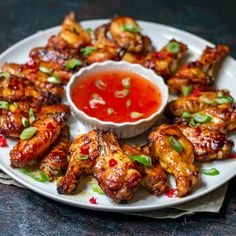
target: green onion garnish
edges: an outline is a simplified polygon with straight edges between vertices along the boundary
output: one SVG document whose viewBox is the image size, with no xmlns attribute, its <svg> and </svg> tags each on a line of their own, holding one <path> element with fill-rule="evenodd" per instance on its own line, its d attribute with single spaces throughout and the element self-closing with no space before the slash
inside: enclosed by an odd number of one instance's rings
<svg viewBox="0 0 236 236">
<path fill-rule="evenodd" d="M 234 99 L 232 97 L 228 96 L 222 96 L 218 98 L 217 97 L 216 101 L 218 104 L 222 104 L 233 103 L 234 101 Z"/>
<path fill-rule="evenodd" d="M 193 88 L 192 86 L 183 86 L 181 89 L 183 96 L 187 96 L 188 95 L 192 92 Z"/>
<path fill-rule="evenodd" d="M 19 108 L 19 104 L 16 102 L 14 102 L 13 105 L 17 108 Z"/>
<path fill-rule="evenodd" d="M 130 78 L 124 78 L 126 79 L 122 79 L 122 85 L 125 87 L 123 88 L 129 89 L 130 87 Z"/>
<path fill-rule="evenodd" d="M 11 75 L 10 74 L 9 72 L 1 72 L 0 75 L 0 77 L 5 77 L 5 79 L 9 80 Z"/>
<path fill-rule="evenodd" d="M 72 59 L 67 61 L 65 65 L 66 68 L 69 69 L 73 69 L 81 65 L 83 63 L 79 60 L 74 58 Z"/>
<path fill-rule="evenodd" d="M 130 91 L 127 89 L 122 89 L 124 90 L 119 90 L 115 91 L 114 96 L 117 98 L 123 98 L 129 95 Z"/>
<path fill-rule="evenodd" d="M 22 119 L 22 123 L 24 127 L 28 127 L 29 126 L 29 122 L 28 122 L 27 118 L 23 117 Z"/>
<path fill-rule="evenodd" d="M 75 158 L 79 161 L 83 160 L 87 160 L 89 157 L 88 155 L 81 154 L 80 153 L 78 157 Z"/>
<path fill-rule="evenodd" d="M 28 112 L 29 113 L 29 117 L 31 121 L 31 122 L 35 121 L 36 118 L 34 112 L 32 108 L 30 108 Z"/>
<path fill-rule="evenodd" d="M 131 100 L 129 98 L 126 102 L 126 106 L 128 109 L 131 105 Z"/>
<path fill-rule="evenodd" d="M 150 166 L 152 165 L 152 161 L 151 157 L 144 155 L 138 155 L 140 156 L 136 155 L 131 156 L 129 157 L 134 161 L 136 161 L 144 165 L 145 166 Z"/>
<path fill-rule="evenodd" d="M 170 42 L 167 46 L 166 48 L 167 50 L 168 51 L 175 54 L 179 52 L 180 51 L 180 47 L 178 43 L 174 42 Z"/>
<path fill-rule="evenodd" d="M 197 126 L 197 124 L 195 120 L 193 119 L 195 118 L 191 118 L 189 122 L 189 124 L 192 128 L 193 127 Z"/>
<path fill-rule="evenodd" d="M 132 33 L 139 33 L 143 30 L 141 28 L 135 25 L 127 24 L 128 25 L 124 25 L 121 29 L 124 31 L 126 31 Z"/>
<path fill-rule="evenodd" d="M 114 113 L 114 109 L 110 108 L 108 108 L 107 111 L 108 114 L 110 115 Z"/>
<path fill-rule="evenodd" d="M 220 174 L 219 170 L 216 169 L 216 168 L 213 168 L 209 169 L 201 169 L 201 173 L 202 173 L 206 175 L 215 176 Z"/>
<path fill-rule="evenodd" d="M 212 117 L 206 114 L 202 114 L 198 113 L 193 116 L 195 117 L 193 117 L 196 122 L 201 123 L 209 123 L 212 119 Z"/>
<path fill-rule="evenodd" d="M 31 139 L 29 138 L 33 137 L 37 130 L 35 127 L 27 127 L 29 128 L 25 128 L 22 132 L 20 136 L 20 139 L 24 140 Z"/>
<path fill-rule="evenodd" d="M 33 173 L 28 169 L 24 167 L 19 169 L 22 173 L 23 173 L 29 176 L 35 180 L 39 182 L 46 182 L 50 181 L 50 179 L 43 171 L 39 170 L 39 172 L 40 176 L 38 176 Z"/>
<path fill-rule="evenodd" d="M 136 119 L 141 117 L 144 116 L 142 113 L 136 112 L 132 112 L 131 111 L 130 116 L 132 119 Z"/>
<path fill-rule="evenodd" d="M 218 98 L 219 97 L 225 96 L 224 95 L 223 91 L 218 91 L 217 94 Z"/>
<path fill-rule="evenodd" d="M 89 33 L 93 31 L 92 28 L 88 27 L 87 29 L 86 27 L 86 31 Z"/>
<path fill-rule="evenodd" d="M 90 46 L 82 48 L 81 48 L 80 52 L 81 52 L 85 55 L 90 55 L 92 52 L 97 50 L 97 48 L 95 47 Z"/>
<path fill-rule="evenodd" d="M 5 101 L 0 101 L 0 109 L 9 109 L 9 103 Z"/>
<path fill-rule="evenodd" d="M 105 90 L 107 88 L 107 84 L 103 82 L 103 81 L 98 79 L 97 81 L 96 79 L 95 85 L 98 89 L 103 90 Z"/>
<path fill-rule="evenodd" d="M 61 81 L 58 76 L 54 75 L 50 76 L 52 77 L 48 77 L 47 81 L 54 84 L 61 84 Z"/>
<path fill-rule="evenodd" d="M 168 139 L 168 141 L 169 143 L 176 152 L 181 153 L 183 150 L 184 149 L 181 143 L 172 136 L 171 135 Z"/>
<path fill-rule="evenodd" d="M 40 66 L 39 69 L 40 72 L 51 75 L 51 70 L 46 67 L 42 66 Z"/>
<path fill-rule="evenodd" d="M 188 118 L 190 115 L 190 113 L 188 112 L 183 112 L 182 116 L 180 117 L 184 118 Z"/>
<path fill-rule="evenodd" d="M 99 183 L 94 182 L 96 183 L 92 183 L 91 187 L 93 191 L 99 194 L 104 194 L 104 192 L 98 184 Z"/>
</svg>

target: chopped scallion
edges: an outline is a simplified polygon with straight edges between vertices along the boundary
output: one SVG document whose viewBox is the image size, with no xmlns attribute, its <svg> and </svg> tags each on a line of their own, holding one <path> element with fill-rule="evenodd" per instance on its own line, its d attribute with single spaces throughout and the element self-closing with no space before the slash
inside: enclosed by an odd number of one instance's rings
<svg viewBox="0 0 236 236">
<path fill-rule="evenodd" d="M 20 139 L 24 140 L 31 139 L 29 138 L 33 137 L 37 130 L 35 127 L 27 127 L 29 128 L 25 128 L 22 132 L 20 136 Z"/>
<path fill-rule="evenodd" d="M 5 101 L 0 101 L 0 109 L 7 109 L 5 110 L 9 109 L 9 103 Z"/>
<path fill-rule="evenodd" d="M 168 51 L 175 54 L 180 52 L 180 45 L 178 43 L 174 42 L 170 42 L 167 46 L 166 48 L 167 50 Z"/>
<path fill-rule="evenodd" d="M 193 88 L 192 86 L 183 86 L 181 89 L 183 96 L 187 96 L 188 95 L 192 92 Z"/>
<path fill-rule="evenodd" d="M 132 33 L 139 33 L 143 30 L 141 28 L 135 25 L 129 24 L 125 25 L 121 28 L 124 32 L 125 31 Z"/>
<path fill-rule="evenodd" d="M 169 143 L 176 152 L 181 153 L 183 150 L 184 149 L 181 143 L 176 139 L 172 136 L 171 135 L 168 139 L 168 141 Z"/>
<path fill-rule="evenodd" d="M 146 155 L 134 155 L 129 157 L 134 161 L 136 161 L 144 165 L 145 166 L 150 166 L 152 165 L 152 161 L 151 157 L 150 157 Z"/>
<path fill-rule="evenodd" d="M 69 69 L 74 69 L 82 64 L 83 63 L 79 60 L 74 58 L 72 59 L 67 61 L 65 65 L 66 68 Z"/>
</svg>

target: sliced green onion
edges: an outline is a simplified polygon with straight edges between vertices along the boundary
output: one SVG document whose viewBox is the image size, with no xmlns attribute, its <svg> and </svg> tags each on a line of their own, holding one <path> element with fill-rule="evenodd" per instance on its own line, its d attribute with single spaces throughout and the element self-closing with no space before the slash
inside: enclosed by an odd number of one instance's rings
<svg viewBox="0 0 236 236">
<path fill-rule="evenodd" d="M 181 153 L 183 150 L 184 149 L 181 143 L 172 136 L 171 135 L 168 139 L 168 141 L 169 143 L 176 152 Z"/>
<path fill-rule="evenodd" d="M 38 176 L 30 171 L 30 170 L 24 167 L 19 169 L 22 173 L 23 173 L 29 176 L 35 180 L 35 181 L 42 182 L 46 182 L 50 181 L 50 179 L 43 171 L 39 170 L 39 172 L 40 176 Z"/>
<path fill-rule="evenodd" d="M 141 117 L 144 116 L 143 113 L 136 112 L 132 112 L 131 111 L 130 116 L 132 119 L 136 119 Z"/>
<path fill-rule="evenodd" d="M 81 52 L 85 55 L 90 55 L 92 52 L 97 50 L 97 48 L 95 47 L 90 46 L 82 48 L 81 48 L 80 52 Z"/>
<path fill-rule="evenodd" d="M 92 109 L 96 108 L 97 103 L 98 104 L 103 105 L 107 104 L 106 103 L 102 98 L 98 97 L 96 98 L 94 98 L 89 101 L 89 104 Z"/>
<path fill-rule="evenodd" d="M 13 105 L 17 108 L 19 108 L 19 104 L 16 102 L 14 102 Z"/>
<path fill-rule="evenodd" d="M 212 117 L 206 114 L 202 114 L 198 113 L 193 116 L 195 117 L 193 117 L 196 122 L 201 123 L 209 123 L 212 119 Z"/>
<path fill-rule="evenodd" d="M 31 139 L 29 138 L 33 137 L 37 130 L 35 127 L 27 127 L 29 128 L 25 128 L 22 132 L 20 136 L 20 139 L 24 140 Z"/>
<path fill-rule="evenodd" d="M 107 84 L 103 82 L 103 81 L 98 79 L 97 81 L 96 79 L 95 85 L 98 89 L 103 90 L 105 90 L 107 88 Z"/>
<path fill-rule="evenodd" d="M 114 96 L 117 98 L 123 98 L 129 95 L 130 93 L 131 92 L 127 89 L 122 89 L 124 90 L 119 90 L 115 91 Z"/>
<path fill-rule="evenodd" d="M 31 121 L 32 122 L 36 120 L 36 118 L 34 112 L 32 108 L 30 108 L 28 112 L 29 113 L 29 117 Z"/>
<path fill-rule="evenodd" d="M 189 95 L 192 91 L 193 90 L 193 86 L 183 86 L 181 89 L 183 95 L 185 96 Z"/>
<path fill-rule="evenodd" d="M 188 112 L 183 112 L 182 116 L 180 117 L 184 118 L 188 118 L 190 115 L 190 113 Z"/>
<path fill-rule="evenodd" d="M 167 50 L 168 51 L 175 54 L 180 52 L 180 45 L 178 43 L 174 42 L 170 42 L 167 46 L 166 48 Z"/>
<path fill-rule="evenodd" d="M 216 168 L 213 168 L 209 169 L 201 169 L 201 173 L 202 173 L 206 175 L 215 176 L 220 174 L 219 170 L 216 169 Z"/>
<path fill-rule="evenodd" d="M 130 87 L 130 78 L 124 78 L 126 79 L 122 79 L 122 85 L 125 87 L 123 88 L 129 89 Z"/>
<path fill-rule="evenodd" d="M 50 76 L 52 77 L 48 77 L 47 81 L 54 84 L 61 84 L 61 81 L 58 76 L 54 75 Z"/>
<path fill-rule="evenodd" d="M 40 66 L 39 69 L 40 72 L 51 75 L 51 70 L 49 68 L 42 66 Z"/>
<path fill-rule="evenodd" d="M 193 119 L 195 118 L 191 118 L 189 122 L 189 124 L 192 128 L 193 127 L 197 126 L 197 124 L 195 120 Z"/>
<path fill-rule="evenodd" d="M 92 28 L 88 27 L 87 29 L 86 27 L 86 31 L 89 33 L 93 32 Z"/>
<path fill-rule="evenodd" d="M 83 154 L 79 154 L 79 155 L 76 159 L 80 161 L 81 160 L 86 160 L 90 157 L 87 155 Z"/>
<path fill-rule="evenodd" d="M 27 118 L 23 117 L 22 119 L 22 123 L 24 127 L 28 127 L 29 126 L 29 122 L 28 122 Z"/>
<path fill-rule="evenodd" d="M 148 156 L 144 155 L 136 156 L 135 154 L 134 156 L 130 156 L 130 158 L 134 161 L 136 161 L 144 165 L 145 166 L 151 166 L 152 164 L 152 158 Z"/>
<path fill-rule="evenodd" d="M 143 30 L 141 28 L 135 25 L 129 24 L 125 25 L 121 28 L 124 32 L 125 31 L 132 33 L 139 33 Z"/>
<path fill-rule="evenodd" d="M 215 102 L 216 101 L 208 98 L 209 97 L 201 96 L 200 99 L 201 101 L 207 104 L 214 104 Z"/>
<path fill-rule="evenodd" d="M 126 106 L 128 109 L 131 105 L 131 100 L 129 98 L 126 102 Z"/>
<path fill-rule="evenodd" d="M 69 69 L 73 69 L 81 65 L 83 63 L 79 60 L 74 58 L 72 59 L 67 61 L 65 65 L 66 68 Z"/>
<path fill-rule="evenodd" d="M 108 114 L 110 115 L 114 113 L 114 109 L 110 108 L 108 108 L 107 111 Z"/>
<path fill-rule="evenodd" d="M 10 74 L 9 72 L 1 72 L 0 75 L 0 77 L 5 77 L 5 79 L 9 80 L 11 75 Z"/>
<path fill-rule="evenodd" d="M 218 90 L 217 95 L 219 98 L 223 96 L 224 96 L 224 95 L 223 91 L 219 91 Z"/>
<path fill-rule="evenodd" d="M 222 96 L 218 98 L 217 97 L 216 101 L 218 104 L 222 104 L 233 103 L 234 101 L 234 99 L 232 97 L 228 96 Z"/>
<path fill-rule="evenodd" d="M 5 101 L 0 101 L 0 109 L 9 109 L 9 103 Z"/>
<path fill-rule="evenodd" d="M 93 191 L 99 194 L 104 194 L 104 192 L 98 184 L 99 183 L 92 183 L 91 187 Z"/>
</svg>

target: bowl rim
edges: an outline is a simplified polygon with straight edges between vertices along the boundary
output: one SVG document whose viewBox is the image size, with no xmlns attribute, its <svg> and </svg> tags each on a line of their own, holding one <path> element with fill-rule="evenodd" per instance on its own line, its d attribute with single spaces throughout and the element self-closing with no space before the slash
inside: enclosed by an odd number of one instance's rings
<svg viewBox="0 0 236 236">
<path fill-rule="evenodd" d="M 163 77 L 159 75 L 158 75 L 152 70 L 144 67 L 139 64 L 135 63 L 131 63 L 124 61 L 116 61 L 108 60 L 104 62 L 96 62 L 92 64 L 82 68 L 71 76 L 69 81 L 67 85 L 66 86 L 66 96 L 70 106 L 78 113 L 91 122 L 96 122 L 102 124 L 100 125 L 115 126 L 120 127 L 128 125 L 130 126 L 134 126 L 150 121 L 160 114 L 161 114 L 167 104 L 169 97 L 169 91 L 167 86 L 164 81 Z M 158 88 L 160 92 L 162 97 L 162 101 L 160 106 L 159 107 L 156 112 L 145 118 L 132 122 L 124 122 L 118 123 L 110 121 L 104 121 L 99 119 L 95 117 L 90 116 L 76 106 L 73 101 L 71 97 L 71 91 L 72 87 L 76 81 L 77 77 L 81 76 L 82 74 L 92 70 L 96 67 L 104 67 L 110 64 L 120 66 L 124 65 L 125 66 L 135 69 L 146 71 L 151 74 L 152 77 L 156 77 L 159 81 L 157 82 L 160 83 L 162 88 L 159 87 L 153 81 L 148 79 L 142 74 L 141 75 L 144 79 L 149 80 L 154 86 L 158 87 Z M 135 73 L 134 71 L 130 71 L 130 72 Z M 109 70 L 109 67 L 108 69 L 105 70 Z"/>
</svg>

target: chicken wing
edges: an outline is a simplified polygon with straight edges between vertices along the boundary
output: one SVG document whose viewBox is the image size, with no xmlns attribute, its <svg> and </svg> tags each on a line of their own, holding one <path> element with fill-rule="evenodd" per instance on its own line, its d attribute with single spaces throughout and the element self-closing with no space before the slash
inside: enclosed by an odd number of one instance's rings
<svg viewBox="0 0 236 236">
<path fill-rule="evenodd" d="M 176 94 L 181 94 L 183 88 L 187 86 L 191 86 L 195 88 L 199 88 L 204 91 L 211 90 L 213 85 L 214 85 L 213 70 L 216 64 L 224 57 L 229 53 L 229 47 L 222 45 L 218 45 L 213 48 L 207 47 L 203 52 L 202 56 L 197 61 L 188 63 L 176 73 L 173 77 L 169 79 L 167 83 L 169 87 L 171 93 Z"/>
<path fill-rule="evenodd" d="M 131 199 L 134 193 L 137 189 L 141 180 L 142 176 L 139 170 L 138 165 L 134 162 L 124 153 L 119 144 L 114 134 L 107 132 L 99 132 L 99 140 L 100 154 L 98 157 L 94 166 L 94 176 L 97 180 L 99 185 L 105 193 L 117 203 L 124 203 Z"/>
<path fill-rule="evenodd" d="M 64 114 L 59 114 L 55 114 L 47 116 L 34 122 L 32 126 L 36 128 L 36 132 L 32 138 L 26 140 L 20 139 L 18 142 L 10 152 L 10 159 L 12 167 L 16 168 L 23 167 L 29 164 L 33 160 L 37 160 L 41 158 L 47 151 L 50 146 L 57 138 L 61 130 L 62 125 L 64 118 Z"/>
<path fill-rule="evenodd" d="M 118 60 L 119 58 L 119 56 L 120 48 L 113 42 L 107 37 L 108 25 L 105 24 L 96 28 L 95 33 L 96 40 L 94 44 L 94 47 L 97 49 L 91 53 L 86 59 L 86 61 L 89 65 L 90 64 L 97 62 L 102 62 L 108 60 Z"/>
<path fill-rule="evenodd" d="M 149 141 L 153 147 L 151 149 L 155 149 L 155 153 L 158 155 L 161 166 L 169 173 L 175 176 L 178 193 L 178 197 L 182 197 L 189 193 L 198 181 L 199 177 L 198 167 L 194 163 L 194 152 L 192 143 L 186 139 L 177 126 L 173 125 L 161 125 L 151 132 L 149 136 Z M 170 141 L 170 137 L 174 138 L 177 142 L 181 145 L 182 149 L 177 151 L 172 146 Z"/>
<path fill-rule="evenodd" d="M 57 36 L 53 36 L 49 39 L 47 47 L 50 48 L 54 49 L 58 51 L 66 51 L 70 54 L 73 55 L 77 55 L 79 52 L 81 47 L 88 45 L 91 43 L 91 38 L 89 33 L 81 27 L 81 25 L 76 21 L 76 17 L 74 12 L 71 12 L 66 16 L 64 21 L 63 21 L 61 30 Z"/>
<path fill-rule="evenodd" d="M 19 101 L 30 103 L 36 105 L 51 104 L 56 103 L 58 102 L 58 98 L 50 93 L 48 92 L 43 91 L 37 88 L 33 85 L 33 83 L 26 79 L 13 75 L 9 75 L 9 78 L 4 77 L 0 77 L 0 100 L 4 100 L 10 102 L 21 102 Z"/>
<path fill-rule="evenodd" d="M 140 164 L 140 168 L 142 173 L 142 179 L 141 183 L 144 187 L 157 196 L 161 195 L 168 190 L 169 186 L 167 176 L 164 170 L 160 165 L 159 163 L 155 162 L 152 161 L 152 166 L 148 167 L 141 165 Z M 135 155 L 140 156 L 145 154 L 141 152 L 141 151 L 125 143 L 122 147 L 123 151 L 129 156 Z"/>
<path fill-rule="evenodd" d="M 69 151 L 70 158 L 68 167 L 65 176 L 59 181 L 57 189 L 58 193 L 63 194 L 71 194 L 76 192 L 80 177 L 85 174 L 91 174 L 96 160 L 99 155 L 98 136 L 98 131 L 92 131 L 87 134 L 82 135 L 73 140 L 70 146 Z"/>
<path fill-rule="evenodd" d="M 57 139 L 54 143 L 50 148 L 47 154 L 40 162 L 40 168 L 52 181 L 54 176 L 55 177 L 62 175 L 66 170 L 68 164 L 67 157 L 69 148 L 70 140 L 70 134 L 69 127 L 65 124 L 62 128 L 60 133 Z"/>
<path fill-rule="evenodd" d="M 137 53 L 143 51 L 144 46 L 143 37 L 140 33 L 140 28 L 136 21 L 132 18 L 127 16 L 119 16 L 112 19 L 110 25 L 109 30 L 111 34 L 114 41 L 122 48 L 128 51 L 128 52 Z M 133 29 L 138 29 L 136 30 L 131 30 Z"/>
<path fill-rule="evenodd" d="M 195 159 L 202 162 L 222 159 L 226 158 L 228 154 L 232 151 L 234 144 L 232 141 L 227 138 L 226 134 L 223 133 L 216 130 L 212 130 L 205 128 L 201 127 L 192 127 L 184 125 L 178 125 L 178 127 L 186 138 L 193 144 L 194 149 Z"/>
</svg>

